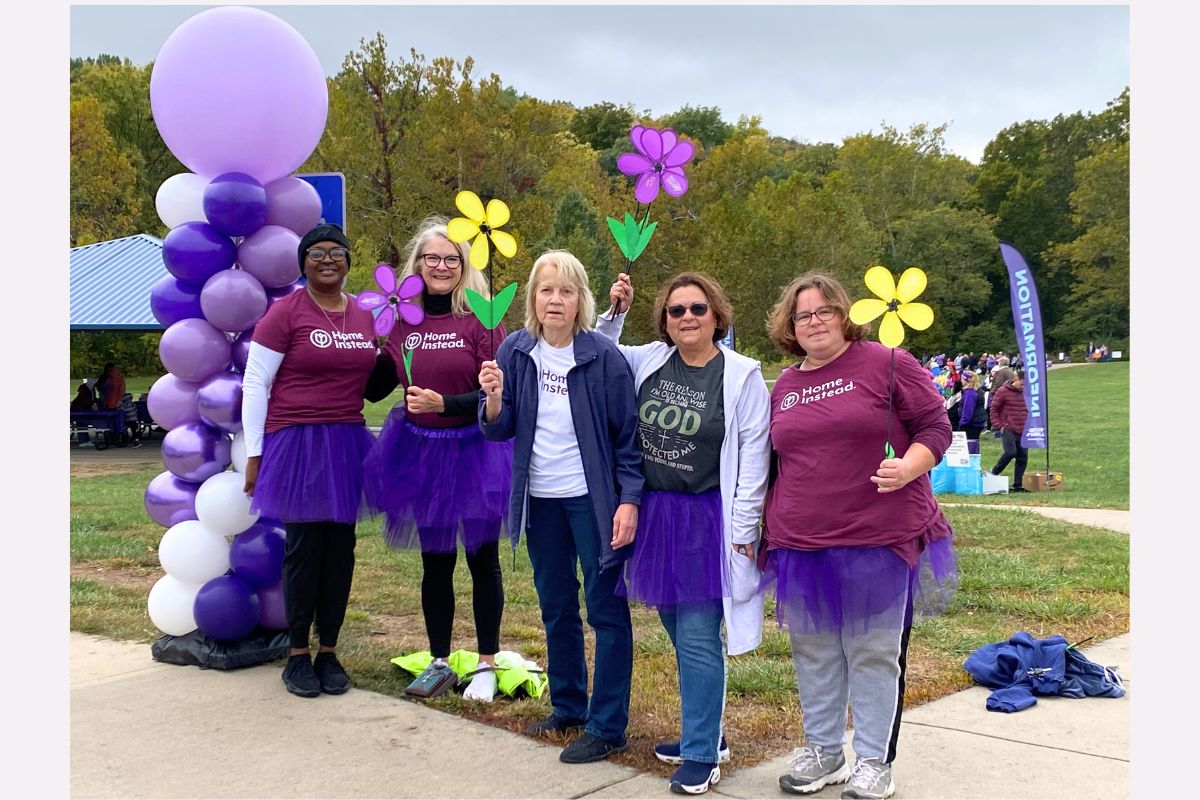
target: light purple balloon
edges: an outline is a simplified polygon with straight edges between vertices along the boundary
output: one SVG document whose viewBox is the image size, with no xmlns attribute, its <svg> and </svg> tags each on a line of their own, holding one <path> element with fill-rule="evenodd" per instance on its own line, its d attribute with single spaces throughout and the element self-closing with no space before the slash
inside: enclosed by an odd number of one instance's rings
<svg viewBox="0 0 1200 800">
<path fill-rule="evenodd" d="M 251 176 L 242 173 L 232 172 L 217 176 L 204 188 L 203 205 L 205 215 L 210 224 L 220 232 L 231 237 L 246 236 L 259 229 L 267 220 L 267 194 L 265 188 Z"/>
<path fill-rule="evenodd" d="M 171 473 L 184 480 L 198 483 L 202 483 L 208 478 L 225 470 L 231 463 L 231 442 L 228 435 L 201 422 L 184 424 L 168 432 L 163 438 L 161 449 L 164 464 Z"/>
<path fill-rule="evenodd" d="M 268 305 L 268 310 L 277 302 L 295 292 L 304 289 L 305 283 L 298 281 L 283 287 L 267 289 Z"/>
<path fill-rule="evenodd" d="M 282 578 L 282 568 L 285 550 L 286 535 L 283 529 L 259 522 L 234 537 L 230 550 L 230 564 L 233 572 L 247 582 L 261 589 L 279 583 Z"/>
<path fill-rule="evenodd" d="M 267 307 L 266 293 L 261 283 L 253 276 L 242 270 L 230 269 L 219 272 L 208 279 L 201 290 L 200 299 L 205 318 L 211 325 L 219 330 L 236 333 L 252 327 L 265 312 Z"/>
<path fill-rule="evenodd" d="M 226 433 L 236 434 L 242 430 L 241 416 L 242 400 L 242 377 L 236 373 L 222 372 L 208 379 L 200 386 L 196 396 L 198 411 L 203 422 Z"/>
<path fill-rule="evenodd" d="M 287 228 L 302 236 L 318 224 L 322 214 L 322 202 L 319 194 L 313 185 L 297 177 L 286 177 L 268 184 L 265 188 L 267 196 L 267 215 L 266 224 L 275 225 Z"/>
<path fill-rule="evenodd" d="M 252 632 L 258 623 L 261 612 L 260 603 L 254 587 L 234 575 L 225 575 L 210 580 L 200 588 L 193 605 L 193 612 L 198 629 L 209 638 L 218 641 L 235 641 L 243 638 Z"/>
<path fill-rule="evenodd" d="M 144 499 L 144 506 L 149 516 L 160 525 L 169 528 L 182 521 L 198 519 L 195 509 L 195 498 L 201 484 L 182 480 L 168 470 L 161 473 L 150 481 L 146 489 Z"/>
<path fill-rule="evenodd" d="M 238 334 L 233 342 L 231 348 L 231 360 L 233 368 L 239 373 L 244 373 L 248 357 L 249 348 L 253 337 L 254 328 L 252 327 Z M 270 303 L 270 298 L 268 295 L 268 308 Z"/>
<path fill-rule="evenodd" d="M 260 609 L 259 626 L 269 630 L 285 630 L 289 628 L 284 597 L 283 584 L 282 580 L 275 585 L 265 588 L 259 588 L 256 593 L 260 603 Z"/>
<path fill-rule="evenodd" d="M 151 288 L 150 306 L 153 315 L 165 328 L 182 319 L 203 317 L 200 301 L 200 287 L 180 280 L 172 275 L 165 275 Z"/>
<path fill-rule="evenodd" d="M 325 126 L 328 109 L 328 95 L 324 70 L 309 44 L 295 29 L 272 14 L 250 7 L 227 6 L 204 11 L 186 20 L 167 38 L 155 58 L 149 87 L 153 118 L 168 149 L 193 172 L 210 177 L 229 172 L 246 173 L 264 185 L 293 173 L 315 149 Z"/>
<path fill-rule="evenodd" d="M 151 417 L 158 426 L 168 431 L 188 423 L 200 422 L 200 417 L 197 405 L 197 392 L 200 387 L 199 383 L 185 381 L 172 374 L 167 374 L 156 380 L 149 390 L 147 398 L 147 406 Z"/>
<path fill-rule="evenodd" d="M 171 325 L 162 335 L 159 347 L 160 360 L 169 371 L 182 380 L 193 382 L 200 382 L 214 374 L 225 369 L 230 360 L 230 342 L 224 333 L 202 319 L 184 319 Z"/>
<path fill-rule="evenodd" d="M 195 285 L 201 285 L 214 274 L 233 265 L 238 251 L 232 240 L 207 223 L 201 222 L 187 222 L 172 229 L 164 239 L 162 253 L 164 264 L 169 272 L 182 281 Z"/>
<path fill-rule="evenodd" d="M 267 288 L 281 288 L 297 281 L 301 273 L 298 258 L 300 236 L 288 228 L 275 225 L 265 225 L 257 231 L 243 240 L 237 249 L 237 260 L 242 269 L 254 276 Z"/>
</svg>

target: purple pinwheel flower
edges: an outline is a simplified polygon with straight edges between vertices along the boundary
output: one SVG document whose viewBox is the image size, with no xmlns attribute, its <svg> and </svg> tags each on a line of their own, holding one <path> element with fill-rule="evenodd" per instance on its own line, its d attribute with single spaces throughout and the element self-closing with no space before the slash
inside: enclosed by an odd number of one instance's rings
<svg viewBox="0 0 1200 800">
<path fill-rule="evenodd" d="M 648 204 L 655 199 L 661 186 L 672 197 L 682 196 L 688 190 L 688 182 L 682 166 L 694 156 L 694 148 L 691 142 L 680 140 L 676 133 L 669 129 L 661 131 L 653 128 L 636 125 L 630 130 L 630 138 L 637 152 L 621 154 L 617 160 L 617 168 L 626 175 L 637 178 L 635 196 L 638 202 Z"/>
<path fill-rule="evenodd" d="M 355 301 L 359 307 L 375 314 L 374 328 L 376 333 L 381 336 L 390 334 L 399 316 L 407 322 L 412 325 L 419 325 L 424 319 L 423 309 L 412 301 L 423 291 L 424 283 L 420 275 L 409 275 L 397 286 L 395 273 L 390 265 L 381 263 L 375 269 L 374 278 L 382 293 L 368 290 L 360 293 Z"/>
</svg>

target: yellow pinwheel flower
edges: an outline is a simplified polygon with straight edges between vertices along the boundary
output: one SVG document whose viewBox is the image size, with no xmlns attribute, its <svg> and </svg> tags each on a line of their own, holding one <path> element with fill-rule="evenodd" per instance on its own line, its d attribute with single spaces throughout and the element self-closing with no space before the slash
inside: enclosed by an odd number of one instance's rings
<svg viewBox="0 0 1200 800">
<path fill-rule="evenodd" d="M 497 230 L 510 220 L 510 211 L 505 203 L 497 199 L 490 200 L 485 208 L 479 197 L 472 191 L 461 191 L 456 195 L 455 206 L 466 216 L 451 219 L 447 227 L 450 240 L 457 243 L 474 238 L 471 244 L 469 258 L 471 264 L 475 269 L 482 270 L 487 267 L 489 258 L 489 239 L 498 251 L 510 259 L 517 251 L 516 239 L 506 231 Z"/>
<path fill-rule="evenodd" d="M 886 347 L 893 348 L 898 347 L 904 339 L 904 328 L 901 321 L 916 330 L 924 330 L 930 327 L 934 318 L 932 309 L 927 304 L 911 302 L 926 289 L 927 279 L 925 274 L 920 268 L 912 267 L 905 270 L 897 284 L 889 270 L 881 266 L 873 266 L 865 273 L 865 284 L 878 299 L 867 298 L 856 301 L 850 308 L 849 317 L 854 324 L 865 324 L 883 315 L 879 330 L 879 339 Z"/>
</svg>

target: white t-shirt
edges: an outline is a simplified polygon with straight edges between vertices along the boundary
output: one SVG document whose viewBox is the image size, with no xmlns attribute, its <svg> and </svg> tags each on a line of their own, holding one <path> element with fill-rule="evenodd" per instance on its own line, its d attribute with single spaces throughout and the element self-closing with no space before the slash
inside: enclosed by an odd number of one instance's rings
<svg viewBox="0 0 1200 800">
<path fill-rule="evenodd" d="M 562 348 L 551 347 L 540 338 L 532 353 L 539 370 L 539 404 L 529 472 L 529 494 L 534 497 L 551 498 L 568 498 L 586 495 L 588 490 L 569 401 L 567 382 L 567 372 L 575 366 L 573 341 Z"/>
</svg>

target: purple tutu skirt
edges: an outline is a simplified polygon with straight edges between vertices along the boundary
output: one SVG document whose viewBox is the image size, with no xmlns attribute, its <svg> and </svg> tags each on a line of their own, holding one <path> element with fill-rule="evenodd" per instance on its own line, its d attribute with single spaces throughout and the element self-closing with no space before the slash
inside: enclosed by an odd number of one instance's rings
<svg viewBox="0 0 1200 800">
<path fill-rule="evenodd" d="M 419 427 L 407 419 L 402 404 L 391 410 L 376 444 L 364 463 L 367 503 L 385 514 L 384 537 L 389 546 L 431 552 L 454 552 L 460 539 L 466 552 L 474 553 L 481 545 L 497 541 L 507 524 L 511 479 L 512 443 L 486 440 L 477 424 L 445 429 Z"/>
<path fill-rule="evenodd" d="M 671 611 L 681 605 L 697 605 L 720 604 L 722 598 L 730 596 L 728 566 L 723 531 L 721 498 L 719 488 L 698 495 L 664 491 L 643 494 L 633 552 L 624 566 L 624 581 L 618 583 L 617 594 L 661 610 Z"/>
<path fill-rule="evenodd" d="M 770 551 L 762 585 L 775 583 L 777 624 L 799 633 L 821 633 L 837 631 L 856 634 L 883 627 L 894 627 L 899 619 L 909 626 L 915 617 L 935 615 L 944 611 L 953 597 L 958 583 L 956 560 L 951 536 L 929 542 L 913 568 L 888 547 L 836 547 L 810 551 L 783 548 Z M 911 591 L 912 611 L 906 609 Z"/>
<path fill-rule="evenodd" d="M 364 460 L 374 445 L 373 434 L 361 423 L 295 424 L 265 435 L 260 469 L 250 509 L 264 516 L 287 522 L 331 521 L 353 523 L 368 510 L 363 502 L 362 481 Z"/>
</svg>

